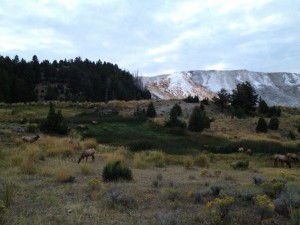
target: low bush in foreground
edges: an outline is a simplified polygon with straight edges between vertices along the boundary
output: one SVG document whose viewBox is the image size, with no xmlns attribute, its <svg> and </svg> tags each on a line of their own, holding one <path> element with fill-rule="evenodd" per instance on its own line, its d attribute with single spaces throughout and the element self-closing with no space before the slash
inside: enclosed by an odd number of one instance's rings
<svg viewBox="0 0 300 225">
<path fill-rule="evenodd" d="M 122 163 L 122 162 L 118 160 L 116 161 L 112 161 L 107 163 L 103 170 L 102 175 L 103 180 L 104 182 L 115 181 L 120 180 L 120 179 L 129 181 L 132 180 L 132 174 L 131 169 Z"/>
<path fill-rule="evenodd" d="M 249 161 L 247 160 L 242 160 L 244 161 L 239 161 L 231 163 L 230 166 L 234 169 L 244 170 L 248 169 L 249 165 Z"/>
</svg>

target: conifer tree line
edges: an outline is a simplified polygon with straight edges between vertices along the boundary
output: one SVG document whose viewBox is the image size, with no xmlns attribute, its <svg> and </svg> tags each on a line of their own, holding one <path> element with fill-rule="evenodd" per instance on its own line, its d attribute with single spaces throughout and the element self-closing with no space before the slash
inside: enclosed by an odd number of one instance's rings
<svg viewBox="0 0 300 225">
<path fill-rule="evenodd" d="M 17 55 L 12 59 L 7 56 L 6 57 L 0 56 L 0 102 L 12 103 L 17 102 L 28 102 L 37 100 L 37 95 L 36 86 L 39 84 L 46 84 L 45 96 L 45 100 L 87 101 L 102 101 L 106 102 L 110 100 L 132 100 L 147 99 L 151 98 L 150 92 L 144 87 L 139 76 L 135 76 L 130 73 L 119 68 L 118 65 L 107 62 L 98 61 L 94 62 L 87 59 L 83 60 L 79 57 L 68 60 L 62 60 L 50 62 L 49 60 L 39 61 L 36 55 L 33 56 L 31 61 L 20 60 Z"/>
</svg>

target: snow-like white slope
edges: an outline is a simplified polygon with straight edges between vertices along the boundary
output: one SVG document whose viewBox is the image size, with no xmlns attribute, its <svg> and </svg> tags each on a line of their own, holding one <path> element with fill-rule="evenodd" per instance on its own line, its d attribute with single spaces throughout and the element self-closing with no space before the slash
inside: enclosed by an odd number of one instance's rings
<svg viewBox="0 0 300 225">
<path fill-rule="evenodd" d="M 283 105 L 300 107 L 300 74 L 290 73 L 269 73 L 253 72 L 245 70 L 222 71 L 208 70 L 210 71 L 199 70 L 197 71 L 183 72 L 157 76 L 153 77 L 144 77 L 143 81 L 146 87 L 147 87 L 154 97 L 161 99 L 178 99 L 186 97 L 189 95 L 197 95 L 201 98 L 211 98 L 219 91 L 223 88 L 230 92 L 235 89 L 237 84 L 247 81 L 250 82 L 258 94 L 271 105 Z"/>
</svg>

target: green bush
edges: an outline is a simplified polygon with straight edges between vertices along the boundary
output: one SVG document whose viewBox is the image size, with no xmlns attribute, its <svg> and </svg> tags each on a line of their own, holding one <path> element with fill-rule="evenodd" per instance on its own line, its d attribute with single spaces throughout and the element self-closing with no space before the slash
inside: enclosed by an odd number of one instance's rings
<svg viewBox="0 0 300 225">
<path fill-rule="evenodd" d="M 288 224 L 289 225 L 299 225 L 300 217 L 300 209 L 295 209 L 293 210 L 292 211 L 290 216 L 290 220 Z"/>
<path fill-rule="evenodd" d="M 273 117 L 270 119 L 269 126 L 268 127 L 273 130 L 277 130 L 279 126 L 279 119 L 277 117 Z"/>
<path fill-rule="evenodd" d="M 260 117 L 262 118 L 259 118 L 258 123 L 256 127 L 256 132 L 267 132 L 268 127 L 266 122 L 264 118 Z"/>
<path fill-rule="evenodd" d="M 199 106 L 195 106 L 193 110 L 192 114 L 189 119 L 188 128 L 191 131 L 196 132 L 200 132 L 204 130 L 206 128 L 210 128 L 210 122 L 211 122 L 209 118 L 204 110 L 201 110 Z"/>
<path fill-rule="evenodd" d="M 237 169 L 244 170 L 248 169 L 249 165 L 249 161 L 247 160 L 242 160 L 244 161 L 239 161 L 231 163 L 230 165 L 233 169 Z"/>
<path fill-rule="evenodd" d="M 129 181 L 132 180 L 132 173 L 130 168 L 122 164 L 123 163 L 119 160 L 115 161 L 112 161 L 106 164 L 106 165 L 103 170 L 102 175 L 102 177 L 104 182 L 115 181 L 120 180 L 120 179 Z"/>
</svg>

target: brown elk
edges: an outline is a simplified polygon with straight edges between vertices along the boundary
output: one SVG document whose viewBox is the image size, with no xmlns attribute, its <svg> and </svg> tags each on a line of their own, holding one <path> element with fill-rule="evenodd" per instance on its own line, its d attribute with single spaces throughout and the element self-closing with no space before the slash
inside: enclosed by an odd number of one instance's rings
<svg viewBox="0 0 300 225">
<path fill-rule="evenodd" d="M 299 162 L 299 156 L 297 154 L 293 153 L 287 153 L 286 155 L 289 160 L 294 160 L 298 162 Z"/>
<path fill-rule="evenodd" d="M 291 164 L 289 158 L 287 156 L 279 154 L 275 154 L 273 157 L 274 161 L 274 166 L 275 168 L 278 164 L 279 161 L 283 167 L 284 163 L 286 163 L 287 164 L 289 168 L 291 168 Z"/>
<path fill-rule="evenodd" d="M 75 148 L 80 148 L 80 142 L 77 140 L 72 138 L 72 139 L 69 140 L 69 144 L 73 146 Z"/>
<path fill-rule="evenodd" d="M 92 162 L 94 162 L 95 158 L 94 153 L 95 155 L 95 151 L 96 152 L 94 148 L 91 148 L 87 149 L 83 150 L 83 151 L 79 159 L 78 158 L 78 163 L 80 163 L 82 159 L 86 158 L 86 163 L 88 158 L 90 155 L 92 158 Z"/>
<path fill-rule="evenodd" d="M 238 150 L 238 152 L 243 153 L 244 152 L 244 148 L 243 147 L 239 147 Z"/>
<path fill-rule="evenodd" d="M 38 135 L 33 135 L 31 136 L 23 136 L 22 139 L 25 143 L 26 142 L 32 143 L 39 139 L 41 137 Z"/>
<path fill-rule="evenodd" d="M 250 156 L 252 155 L 252 149 L 247 149 L 246 154 Z"/>
</svg>

